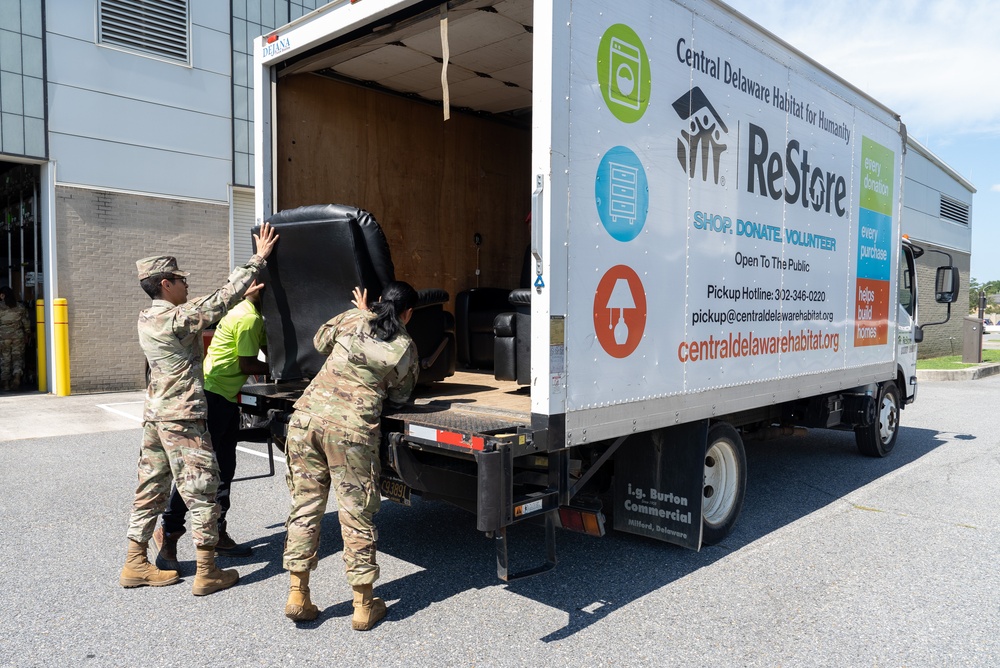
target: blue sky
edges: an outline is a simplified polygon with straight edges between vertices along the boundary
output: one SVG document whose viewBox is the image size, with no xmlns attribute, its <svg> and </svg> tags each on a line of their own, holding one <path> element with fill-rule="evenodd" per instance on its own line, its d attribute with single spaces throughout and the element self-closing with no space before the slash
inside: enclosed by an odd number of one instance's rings
<svg viewBox="0 0 1000 668">
<path fill-rule="evenodd" d="M 971 276 L 982 282 L 1000 279 L 1000 27 L 1000 0 L 724 0 L 731 6 L 898 113 L 907 127 L 908 133 L 974 185 L 977 191 L 973 198 Z"/>
</svg>

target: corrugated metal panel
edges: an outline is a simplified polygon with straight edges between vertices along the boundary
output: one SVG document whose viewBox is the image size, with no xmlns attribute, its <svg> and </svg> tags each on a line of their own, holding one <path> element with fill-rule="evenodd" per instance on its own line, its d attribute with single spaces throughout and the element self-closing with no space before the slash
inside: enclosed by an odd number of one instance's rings
<svg viewBox="0 0 1000 668">
<path fill-rule="evenodd" d="M 59 157 L 59 182 L 68 185 L 125 191 L 185 199 L 202 200 L 226 207 L 229 201 L 228 183 L 232 180 L 232 168 L 230 162 L 218 158 L 188 154 L 163 148 L 134 145 L 100 138 L 67 134 L 49 131 L 50 155 Z"/>
<path fill-rule="evenodd" d="M 250 190 L 241 190 L 233 189 L 233 217 L 231 246 L 233 250 L 232 267 L 243 265 L 253 254 L 252 235 L 251 231 L 255 223 L 254 212 L 254 192 Z"/>
<path fill-rule="evenodd" d="M 189 63 L 189 23 L 188 0 L 100 0 L 100 15 L 99 20 L 100 42 L 159 57 Z"/>
</svg>

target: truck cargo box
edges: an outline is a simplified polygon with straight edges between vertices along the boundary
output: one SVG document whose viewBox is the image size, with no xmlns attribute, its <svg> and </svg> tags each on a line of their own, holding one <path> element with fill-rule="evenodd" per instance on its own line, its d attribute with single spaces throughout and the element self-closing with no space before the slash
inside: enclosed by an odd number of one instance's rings
<svg viewBox="0 0 1000 668">
<path fill-rule="evenodd" d="M 616 527 L 695 547 L 724 537 L 738 514 L 745 477 L 741 434 L 797 425 L 854 429 L 863 453 L 884 457 L 895 443 L 900 409 L 916 396 L 916 252 L 900 235 L 905 128 L 895 113 L 740 14 L 715 0 L 419 1 L 365 0 L 333 3 L 257 40 L 255 58 L 255 153 L 258 219 L 308 204 L 339 201 L 367 210 L 382 223 L 398 275 L 418 288 L 441 287 L 464 309 L 471 290 L 527 288 L 509 306 L 521 316 L 496 320 L 497 336 L 528 337 L 503 349 L 522 358 L 496 373 L 528 386 L 531 409 L 493 430 L 445 417 L 444 404 L 399 412 L 385 456 L 388 467 L 423 477 L 424 491 L 444 498 L 448 490 L 426 483 L 434 475 L 463 475 L 474 489 L 456 502 L 475 511 L 488 532 L 532 515 L 551 519 L 577 500 L 592 510 L 591 490 L 612 491 Z M 940 275 L 946 297 L 958 276 L 950 267 Z M 527 246 L 527 280 L 520 277 Z"/>
</svg>

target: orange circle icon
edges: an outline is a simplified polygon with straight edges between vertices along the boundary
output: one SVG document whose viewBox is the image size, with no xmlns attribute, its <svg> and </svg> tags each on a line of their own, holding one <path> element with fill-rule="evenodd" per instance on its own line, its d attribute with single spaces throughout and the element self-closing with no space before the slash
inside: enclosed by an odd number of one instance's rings
<svg viewBox="0 0 1000 668">
<path fill-rule="evenodd" d="M 593 308 L 595 333 L 602 348 L 612 357 L 623 358 L 634 352 L 642 338 L 646 322 L 647 308 L 644 288 L 637 274 L 632 268 L 625 265 L 616 265 L 606 272 L 599 283 L 595 295 Z"/>
</svg>

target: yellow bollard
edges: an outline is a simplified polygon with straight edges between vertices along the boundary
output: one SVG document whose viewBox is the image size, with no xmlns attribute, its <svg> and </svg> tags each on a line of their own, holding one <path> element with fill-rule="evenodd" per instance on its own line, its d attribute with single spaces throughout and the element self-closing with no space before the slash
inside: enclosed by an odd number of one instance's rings
<svg viewBox="0 0 1000 668">
<path fill-rule="evenodd" d="M 56 396 L 68 396 L 70 392 L 70 368 L 69 345 L 68 316 L 68 304 L 65 298 L 54 299 L 53 307 L 54 323 L 53 321 L 54 344 L 55 390 Z"/>
<path fill-rule="evenodd" d="M 46 354 L 45 329 L 44 300 L 40 299 L 36 301 L 36 307 L 37 369 L 38 387 L 39 391 L 43 393 L 47 391 L 47 377 Z"/>
</svg>

